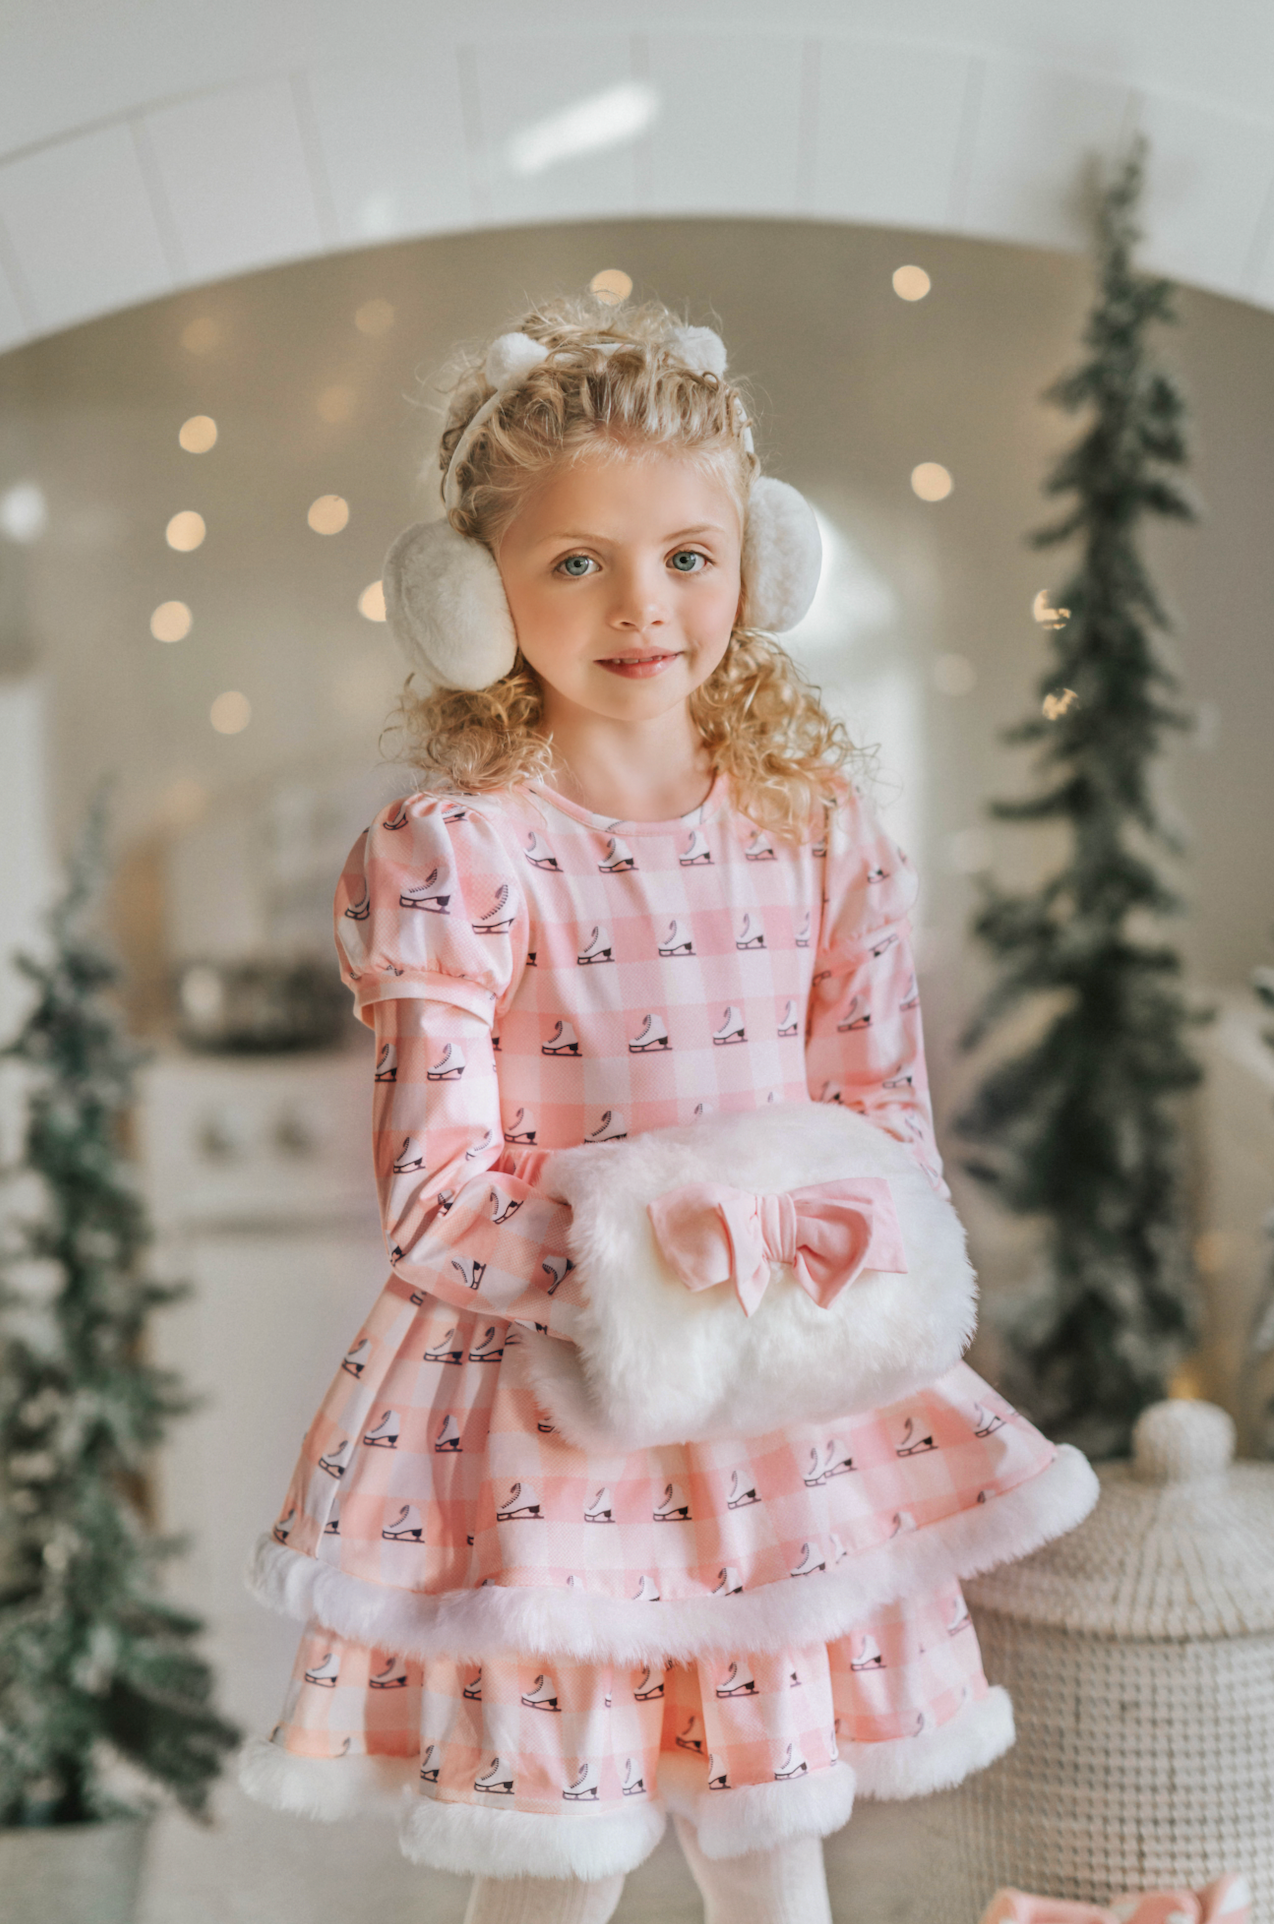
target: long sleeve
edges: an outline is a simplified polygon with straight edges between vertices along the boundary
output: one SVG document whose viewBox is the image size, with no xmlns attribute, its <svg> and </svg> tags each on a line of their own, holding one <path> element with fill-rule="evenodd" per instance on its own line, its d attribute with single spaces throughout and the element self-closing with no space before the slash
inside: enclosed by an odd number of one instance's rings
<svg viewBox="0 0 1274 1924">
<path fill-rule="evenodd" d="M 919 887 L 915 870 L 902 849 L 883 831 L 870 808 L 856 792 L 847 790 L 828 830 L 826 888 L 820 945 L 816 959 L 806 1049 L 808 1087 L 814 1100 L 837 1101 L 854 1109 L 909 1146 L 939 1195 L 950 1197 L 935 1136 L 909 918 Z"/>
</svg>

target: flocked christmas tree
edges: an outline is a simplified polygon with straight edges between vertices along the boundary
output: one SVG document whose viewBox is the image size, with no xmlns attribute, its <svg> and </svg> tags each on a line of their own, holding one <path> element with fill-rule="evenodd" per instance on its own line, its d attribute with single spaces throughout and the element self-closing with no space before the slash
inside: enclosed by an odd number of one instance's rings
<svg viewBox="0 0 1274 1924">
<path fill-rule="evenodd" d="M 1179 856 L 1183 840 L 1163 819 L 1152 792 L 1154 766 L 1167 730 L 1189 730 L 1194 718 L 1171 700 L 1180 687 L 1156 640 L 1170 626 L 1141 547 L 1148 520 L 1195 518 L 1181 474 L 1187 460 L 1183 396 L 1152 353 L 1152 330 L 1175 319 L 1172 286 L 1134 266 L 1145 147 L 1139 143 L 1103 188 L 1097 212 L 1096 293 L 1084 330 L 1084 357 L 1044 397 L 1083 420 L 1080 435 L 1047 477 L 1046 493 L 1068 498 L 1062 516 L 1032 536 L 1033 546 L 1079 545 L 1076 560 L 1052 607 L 1038 609 L 1048 624 L 1050 657 L 1037 686 L 1040 711 L 1001 736 L 1008 744 L 1039 743 L 1037 794 L 991 804 L 991 815 L 1004 822 L 1060 824 L 1068 831 L 1062 865 L 1032 893 L 1006 893 L 987 881 L 973 929 L 995 957 L 996 979 L 961 1040 L 969 1050 L 1023 1000 L 1048 995 L 1052 1004 L 1036 1041 L 988 1071 L 955 1126 L 977 1149 L 965 1166 L 1011 1210 L 1045 1218 L 1045 1262 L 1032 1288 L 1003 1315 L 1010 1387 L 1037 1421 L 1098 1457 L 1125 1454 L 1139 1410 L 1162 1396 L 1196 1329 L 1197 1307 L 1181 1169 L 1179 1097 L 1201 1078 L 1185 1032 L 1209 1013 L 1189 1008 L 1179 988 L 1180 960 L 1171 947 L 1153 939 L 1155 920 L 1184 906 L 1156 868 L 1155 846 Z"/>
<path fill-rule="evenodd" d="M 147 1530 L 141 1502 L 146 1458 L 184 1405 L 174 1378 L 144 1360 L 144 1335 L 149 1314 L 182 1292 L 147 1276 L 147 1217 L 122 1148 L 138 1055 L 126 1040 L 110 998 L 116 967 L 90 929 L 102 868 L 102 811 L 99 806 L 72 867 L 66 894 L 51 915 L 48 959 L 18 959 L 34 990 L 32 1011 L 4 1054 L 22 1066 L 27 1122 L 20 1166 L 6 1173 L 28 1207 L 18 1220 L 8 1211 L 0 1257 L 0 1435 L 5 1487 L 0 1522 L 0 1824 L 65 1823 L 121 1815 L 137 1801 L 117 1794 L 125 1759 L 198 1815 L 236 1733 L 213 1709 L 211 1673 L 192 1645 L 202 1626 L 162 1600 L 156 1567 L 177 1545 Z"/>
</svg>

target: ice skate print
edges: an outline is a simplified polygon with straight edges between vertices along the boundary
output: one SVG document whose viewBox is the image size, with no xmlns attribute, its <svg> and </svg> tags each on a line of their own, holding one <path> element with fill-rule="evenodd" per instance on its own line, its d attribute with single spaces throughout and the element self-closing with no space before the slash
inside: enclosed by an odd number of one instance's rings
<svg viewBox="0 0 1274 1924">
<path fill-rule="evenodd" d="M 825 1080 L 817 1099 L 821 1102 L 833 1104 L 841 1106 L 843 1092 L 841 1086 Z"/>
<path fill-rule="evenodd" d="M 462 1050 L 458 1045 L 449 1043 L 445 1046 L 441 1055 L 435 1063 L 427 1068 L 426 1077 L 428 1082 L 458 1081 L 465 1073 L 466 1061 Z"/>
<path fill-rule="evenodd" d="M 435 1454 L 456 1454 L 461 1452 L 462 1448 L 461 1436 L 455 1415 L 450 1412 L 444 1416 L 433 1446 Z"/>
<path fill-rule="evenodd" d="M 745 850 L 745 859 L 752 862 L 777 860 L 775 849 L 770 837 L 758 829 L 752 836 Z"/>
<path fill-rule="evenodd" d="M 661 1601 L 661 1595 L 653 1577 L 648 1574 L 642 1574 L 632 1600 L 637 1601 Z"/>
<path fill-rule="evenodd" d="M 852 1457 L 838 1439 L 829 1439 L 822 1453 L 815 1445 L 810 1452 L 810 1467 L 803 1479 L 807 1487 L 818 1487 L 832 1478 L 853 1472 L 855 1466 Z"/>
<path fill-rule="evenodd" d="M 621 1112 L 609 1110 L 604 1111 L 598 1129 L 589 1133 L 584 1139 L 591 1143 L 625 1140 L 627 1136 L 626 1124 Z"/>
<path fill-rule="evenodd" d="M 825 858 L 827 853 L 827 843 L 825 838 L 811 845 L 810 854 L 815 858 Z"/>
<path fill-rule="evenodd" d="M 808 1764 L 795 1743 L 789 1743 L 782 1764 L 774 1772 L 774 1781 L 786 1781 L 808 1773 Z"/>
<path fill-rule="evenodd" d="M 796 1568 L 792 1569 L 789 1574 L 793 1577 L 799 1577 L 826 1569 L 826 1560 L 820 1556 L 818 1544 L 805 1542 L 802 1546 L 802 1557 Z"/>
<path fill-rule="evenodd" d="M 691 832 L 685 849 L 678 856 L 679 865 L 684 867 L 712 865 L 710 847 L 702 830 L 696 826 Z"/>
<path fill-rule="evenodd" d="M 333 1507 L 326 1522 L 322 1533 L 324 1537 L 340 1537 L 340 1525 L 339 1502 L 332 1505 Z"/>
<path fill-rule="evenodd" d="M 552 1280 L 546 1293 L 549 1297 L 553 1296 L 565 1278 L 575 1267 L 572 1260 L 563 1256 L 555 1256 L 544 1259 L 541 1263 L 541 1268 Z"/>
<path fill-rule="evenodd" d="M 698 1714 L 693 1714 L 683 1730 L 675 1736 L 676 1746 L 700 1756 L 705 1755 L 705 1741 L 700 1732 L 701 1728 Z"/>
<path fill-rule="evenodd" d="M 335 1688 L 339 1674 L 339 1660 L 329 1651 L 318 1664 L 304 1672 L 304 1681 L 322 1688 Z"/>
<path fill-rule="evenodd" d="M 603 874 L 613 874 L 631 871 L 636 868 L 635 859 L 628 848 L 619 837 L 611 836 L 607 838 L 607 849 L 605 857 L 598 865 L 599 872 Z"/>
<path fill-rule="evenodd" d="M 885 1668 L 883 1657 L 877 1640 L 870 1633 L 862 1633 L 858 1641 L 858 1648 L 851 1656 L 851 1671 L 857 1671 Z"/>
<path fill-rule="evenodd" d="M 613 1524 L 616 1520 L 613 1513 L 612 1495 L 608 1486 L 602 1486 L 584 1508 L 583 1519 L 586 1523 L 605 1524 Z"/>
<path fill-rule="evenodd" d="M 598 925 L 594 925 L 588 941 L 582 950 L 577 953 L 577 964 L 583 966 L 607 963 L 612 963 L 614 959 L 609 934 Z"/>
<path fill-rule="evenodd" d="M 343 1358 L 342 1369 L 356 1378 L 360 1377 L 371 1354 L 370 1340 L 365 1335 Z"/>
<path fill-rule="evenodd" d="M 906 1087 L 913 1088 L 913 1074 L 909 1071 L 901 1072 L 890 1078 L 885 1079 L 881 1084 L 882 1088 L 891 1089 Z"/>
<path fill-rule="evenodd" d="M 735 942 L 736 950 L 743 951 L 763 950 L 766 946 L 763 929 L 753 924 L 751 913 L 744 911 Z"/>
<path fill-rule="evenodd" d="M 337 1478 L 343 1476 L 348 1465 L 349 1456 L 352 1448 L 352 1439 L 348 1439 L 335 1449 L 319 1458 L 318 1467 L 330 1476 Z"/>
<path fill-rule="evenodd" d="M 392 832 L 400 830 L 406 826 L 410 818 L 404 801 L 399 801 L 382 823 L 382 827 L 386 830 Z M 447 818 L 444 811 L 444 820 Z"/>
<path fill-rule="evenodd" d="M 357 922 L 366 921 L 370 915 L 370 890 L 368 884 L 364 879 L 359 896 L 348 904 L 343 912 L 344 918 Z"/>
<path fill-rule="evenodd" d="M 877 959 L 898 943 L 899 937 L 897 933 L 891 933 L 870 949 L 869 953 L 873 959 Z"/>
<path fill-rule="evenodd" d="M 665 1693 L 662 1677 L 657 1681 L 653 1679 L 651 1666 L 646 1665 L 633 1695 L 635 1701 L 645 1702 L 663 1698 Z"/>
<path fill-rule="evenodd" d="M 437 1751 L 437 1746 L 430 1744 L 425 1747 L 422 1757 L 420 1772 L 420 1777 L 423 1782 L 437 1784 L 439 1779 L 440 1763 L 434 1761 Z"/>
<path fill-rule="evenodd" d="M 274 1524 L 272 1533 L 275 1540 L 282 1544 L 286 1544 L 294 1524 L 296 1516 L 296 1506 L 292 1505 L 285 1517 Z"/>
<path fill-rule="evenodd" d="M 494 905 L 476 921 L 470 922 L 475 935 L 504 935 L 512 928 L 516 915 L 517 903 L 507 882 L 498 885 Z"/>
<path fill-rule="evenodd" d="M 390 1658 L 382 1670 L 369 1678 L 369 1688 L 373 1690 L 388 1690 L 405 1688 L 408 1682 L 407 1672 L 399 1663 L 396 1656 Z"/>
<path fill-rule="evenodd" d="M 743 1589 L 739 1570 L 733 1566 L 724 1566 L 719 1573 L 719 1580 L 712 1594 L 721 1596 L 741 1594 Z"/>
<path fill-rule="evenodd" d="M 757 1689 L 755 1679 L 747 1665 L 741 1666 L 737 1660 L 731 1662 L 725 1677 L 722 1682 L 715 1687 L 715 1694 L 718 1699 L 725 1699 L 740 1696 L 755 1696 Z"/>
<path fill-rule="evenodd" d="M 496 1509 L 496 1522 L 505 1522 L 515 1520 L 544 1520 L 542 1508 L 538 1494 L 531 1485 L 518 1482 L 513 1484 L 502 1506 Z"/>
<path fill-rule="evenodd" d="M 760 1499 L 756 1488 L 744 1474 L 736 1470 L 731 1473 L 731 1483 L 727 1503 L 728 1509 L 735 1510 L 759 1503 Z"/>
<path fill-rule="evenodd" d="M 640 1763 L 631 1757 L 626 1760 L 624 1776 L 621 1786 L 622 1796 L 644 1795 L 646 1789 Z"/>
<path fill-rule="evenodd" d="M 503 1343 L 497 1345 L 495 1325 L 487 1328 L 480 1343 L 470 1348 L 467 1359 L 472 1362 L 485 1363 L 500 1361 L 503 1354 Z"/>
<path fill-rule="evenodd" d="M 456 1344 L 456 1327 L 449 1328 L 441 1339 L 423 1352 L 422 1360 L 438 1363 L 445 1366 L 459 1365 L 463 1359 L 463 1347 Z"/>
<path fill-rule="evenodd" d="M 917 1007 L 919 1003 L 918 985 L 916 975 L 912 972 L 904 998 L 898 1005 L 900 1011 L 905 1012 Z"/>
<path fill-rule="evenodd" d="M 427 1174 L 423 1147 L 416 1137 L 409 1135 L 405 1137 L 396 1159 L 392 1165 L 392 1173 L 396 1175 L 411 1173 Z"/>
<path fill-rule="evenodd" d="M 862 996 L 854 995 L 844 1016 L 837 1024 L 837 1032 L 844 1033 L 870 1026 L 871 1018 L 870 1010 L 865 1008 Z"/>
<path fill-rule="evenodd" d="M 495 1140 L 493 1129 L 489 1125 L 484 1131 L 481 1140 L 465 1152 L 465 1160 L 477 1160 L 483 1157 L 493 1145 Z"/>
<path fill-rule="evenodd" d="M 541 1054 L 547 1056 L 569 1056 L 578 1057 L 580 1053 L 580 1044 L 570 1022 L 559 1019 L 555 1024 L 553 1032 L 548 1039 L 541 1047 Z"/>
<path fill-rule="evenodd" d="M 692 1521 L 689 1507 L 682 1490 L 674 1482 L 666 1485 L 661 1501 L 652 1512 L 652 1520 L 656 1522 L 671 1521 Z"/>
<path fill-rule="evenodd" d="M 972 1628 L 972 1620 L 963 1595 L 959 1594 L 953 1603 L 947 1624 L 948 1635 L 956 1636 L 966 1629 Z"/>
<path fill-rule="evenodd" d="M 513 1796 L 514 1778 L 511 1770 L 505 1767 L 498 1755 L 492 1761 L 488 1771 L 474 1780 L 474 1790 L 485 1794 Z"/>
<path fill-rule="evenodd" d="M 394 1521 L 381 1531 L 382 1540 L 392 1542 L 421 1542 L 423 1535 L 423 1523 L 415 1505 L 405 1504 Z"/>
<path fill-rule="evenodd" d="M 644 1017 L 640 1030 L 628 1043 L 628 1052 L 634 1054 L 666 1051 L 670 1045 L 667 1029 L 661 1017 L 653 1013 L 647 1013 Z"/>
<path fill-rule="evenodd" d="M 387 1041 L 382 1045 L 377 1058 L 374 1076 L 375 1083 L 386 1084 L 397 1082 L 397 1052 L 395 1043 Z"/>
<path fill-rule="evenodd" d="M 916 1428 L 915 1419 L 909 1416 L 905 1422 L 902 1440 L 895 1448 L 895 1455 L 900 1458 L 907 1458 L 932 1451 L 937 1447 L 932 1435 L 918 1435 Z"/>
<path fill-rule="evenodd" d="M 811 936 L 811 926 L 812 918 L 811 913 L 807 911 L 801 924 L 794 936 L 794 946 L 801 949 L 809 949 Z"/>
<path fill-rule="evenodd" d="M 546 1712 L 560 1714 L 560 1706 L 551 1677 L 542 1674 L 537 1676 L 531 1690 L 521 1696 L 521 1703 L 526 1707 Z"/>
<path fill-rule="evenodd" d="M 399 902 L 401 907 L 443 915 L 449 915 L 450 890 L 449 885 L 449 872 L 445 864 L 440 864 L 433 869 L 423 882 L 400 893 Z"/>
<path fill-rule="evenodd" d="M 365 1446 L 393 1449 L 397 1447 L 400 1431 L 400 1415 L 390 1408 L 383 1413 L 380 1423 L 364 1435 L 362 1440 Z"/>
<path fill-rule="evenodd" d="M 599 1775 L 598 1766 L 593 1763 L 585 1763 L 580 1766 L 575 1777 L 562 1793 L 564 1800 L 578 1802 L 596 1802 L 599 1795 Z"/>
<path fill-rule="evenodd" d="M 465 1287 L 471 1290 L 476 1290 L 480 1288 L 487 1265 L 476 1259 L 462 1257 L 452 1259 L 451 1266 L 460 1276 Z"/>
<path fill-rule="evenodd" d="M 729 1788 L 726 1766 L 719 1764 L 716 1756 L 710 1753 L 708 1785 L 709 1790 L 724 1790 Z"/>
<path fill-rule="evenodd" d="M 658 946 L 658 953 L 661 958 L 667 958 L 693 955 L 694 951 L 692 938 L 682 930 L 677 920 L 673 919 L 663 940 Z"/>
<path fill-rule="evenodd" d="M 796 1004 L 794 1000 L 788 998 L 777 1028 L 777 1035 L 781 1038 L 797 1036 L 799 1024 Z"/>
<path fill-rule="evenodd" d="M 465 1699 L 472 1701 L 482 1701 L 482 1671 L 480 1667 L 476 1673 L 462 1688 L 462 1694 Z"/>
<path fill-rule="evenodd" d="M 493 1188 L 489 1195 L 493 1224 L 499 1225 L 509 1220 L 522 1206 L 521 1200 L 508 1198 L 499 1191 Z"/>
<path fill-rule="evenodd" d="M 874 864 L 869 869 L 864 880 L 868 886 L 875 885 L 888 878 L 888 873 L 878 864 Z"/>
<path fill-rule="evenodd" d="M 509 1127 L 504 1132 L 504 1139 L 507 1143 L 528 1146 L 534 1146 L 536 1139 L 537 1127 L 532 1116 L 523 1108 L 519 1107 Z"/>
<path fill-rule="evenodd" d="M 988 1437 L 1004 1427 L 1005 1419 L 997 1413 L 989 1412 L 979 1403 L 974 1403 L 975 1421 L 974 1436 L 981 1438 Z"/>
<path fill-rule="evenodd" d="M 905 1510 L 901 1510 L 894 1515 L 891 1537 L 907 1534 L 915 1530 L 917 1526 L 915 1517 L 909 1512 Z M 983 1500 L 980 1495 L 979 1501 Z"/>
<path fill-rule="evenodd" d="M 712 1036 L 713 1045 L 720 1046 L 742 1043 L 746 1040 L 743 1014 L 732 1004 L 725 1009 L 722 1025 Z"/>
<path fill-rule="evenodd" d="M 705 1117 L 716 1113 L 714 1105 L 709 1102 L 696 1102 L 692 1118 L 697 1121 Z"/>
<path fill-rule="evenodd" d="M 533 866 L 544 871 L 560 872 L 560 865 L 554 855 L 539 839 L 536 833 L 531 831 L 525 852 L 526 860 Z"/>
<path fill-rule="evenodd" d="M 455 1191 L 448 1189 L 439 1192 L 436 1198 L 437 1207 L 440 1214 L 444 1215 L 448 1214 L 456 1199 Z"/>
</svg>

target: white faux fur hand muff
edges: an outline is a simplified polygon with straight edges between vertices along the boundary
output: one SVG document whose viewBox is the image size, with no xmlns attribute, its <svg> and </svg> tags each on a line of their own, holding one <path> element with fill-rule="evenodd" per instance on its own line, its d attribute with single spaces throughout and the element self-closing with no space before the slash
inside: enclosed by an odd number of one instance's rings
<svg viewBox="0 0 1274 1924">
<path fill-rule="evenodd" d="M 958 1362 L 975 1326 L 976 1283 L 965 1252 L 965 1232 L 950 1202 L 938 1195 L 906 1146 L 861 1116 L 831 1104 L 790 1104 L 648 1132 L 630 1140 L 558 1151 L 545 1163 L 539 1186 L 572 1206 L 570 1246 L 586 1295 L 570 1343 L 527 1332 L 524 1353 L 536 1399 L 568 1442 L 592 1450 L 623 1450 L 765 1432 L 797 1423 L 816 1423 L 892 1403 L 943 1375 Z M 692 1291 L 667 1266 L 655 1241 L 647 1205 L 690 1182 L 719 1182 L 759 1192 L 779 1192 L 856 1177 L 887 1178 L 907 1261 L 906 1273 L 864 1269 L 827 1309 L 810 1298 L 787 1265 L 772 1263 L 770 1284 L 750 1318 L 728 1283 Z"/>
</svg>

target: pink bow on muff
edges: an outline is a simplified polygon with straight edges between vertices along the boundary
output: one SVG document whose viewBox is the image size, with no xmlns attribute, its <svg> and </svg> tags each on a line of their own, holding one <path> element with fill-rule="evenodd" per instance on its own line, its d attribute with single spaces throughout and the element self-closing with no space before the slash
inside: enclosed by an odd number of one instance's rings
<svg viewBox="0 0 1274 1924">
<path fill-rule="evenodd" d="M 1246 1878 L 1234 1872 L 1224 1874 L 1197 1893 L 1182 1889 L 1123 1894 L 1104 1906 L 1036 1896 L 1009 1888 L 998 1891 L 980 1920 L 980 1924 L 1250 1924 L 1252 1898 Z"/>
<path fill-rule="evenodd" d="M 864 1269 L 906 1272 L 908 1266 L 887 1177 L 868 1177 L 835 1181 L 773 1194 L 757 1194 L 715 1182 L 693 1183 L 665 1193 L 647 1205 L 655 1237 L 664 1259 L 687 1288 L 697 1291 L 731 1280 L 746 1315 L 752 1315 L 765 1294 L 772 1261 L 792 1266 L 799 1285 L 825 1310 Z"/>
</svg>

